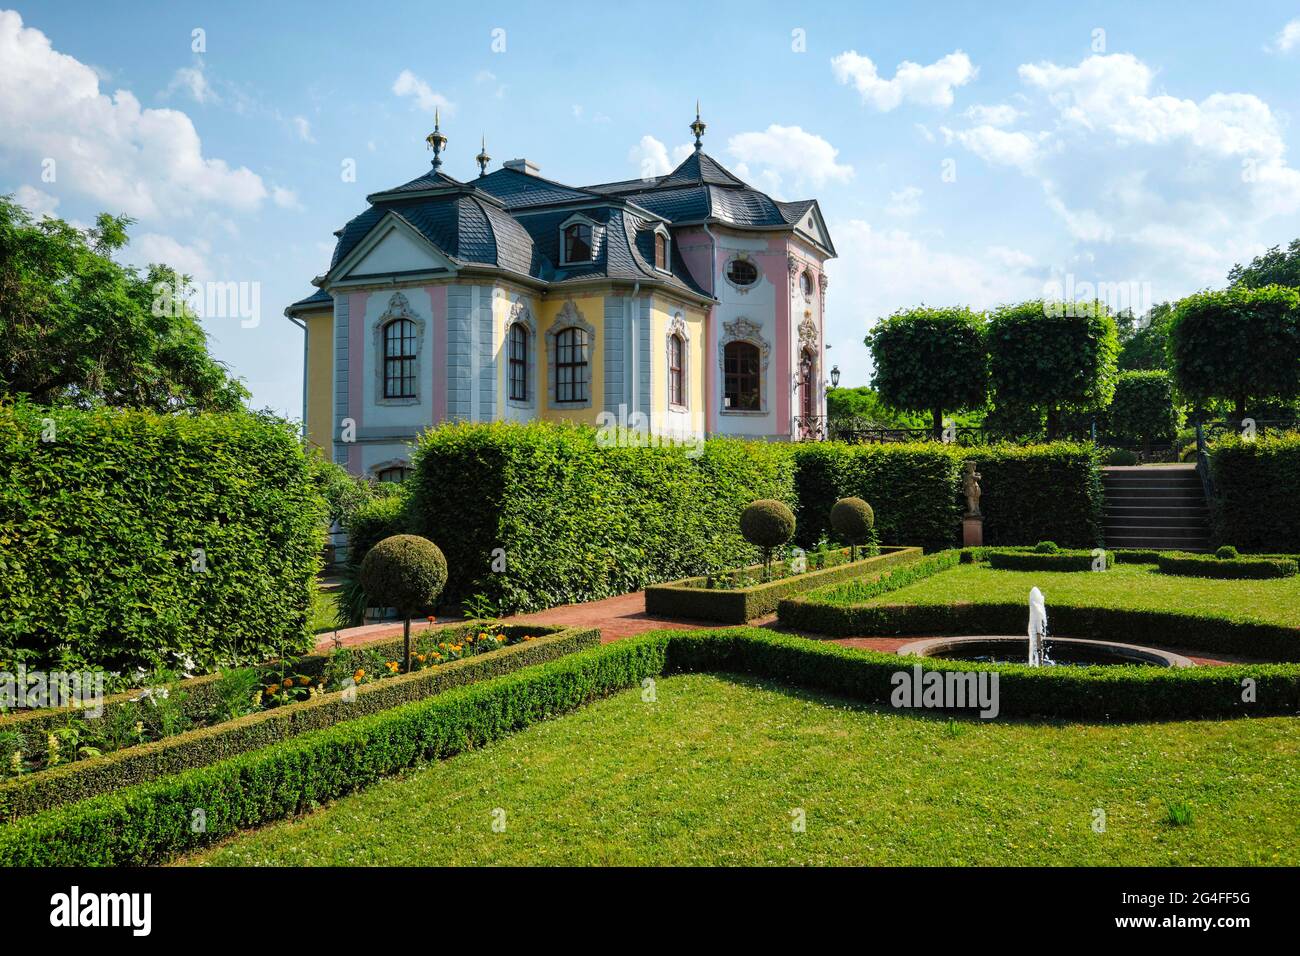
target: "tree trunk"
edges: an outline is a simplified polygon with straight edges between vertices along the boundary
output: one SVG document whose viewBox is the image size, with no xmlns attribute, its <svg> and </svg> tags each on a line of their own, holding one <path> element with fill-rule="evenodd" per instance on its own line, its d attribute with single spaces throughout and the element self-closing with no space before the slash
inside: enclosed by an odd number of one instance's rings
<svg viewBox="0 0 1300 956">
<path fill-rule="evenodd" d="M 932 411 L 932 426 L 935 440 L 942 440 L 943 424 L 943 410 L 936 406 Z"/>
<path fill-rule="evenodd" d="M 404 620 L 403 642 L 404 666 L 404 672 L 409 673 L 411 669 L 410 623 L 410 617 L 405 615 Z"/>
<path fill-rule="evenodd" d="M 1057 407 L 1053 406 L 1048 409 L 1046 418 L 1047 440 L 1054 441 L 1059 433 L 1060 425 L 1060 412 Z"/>
</svg>

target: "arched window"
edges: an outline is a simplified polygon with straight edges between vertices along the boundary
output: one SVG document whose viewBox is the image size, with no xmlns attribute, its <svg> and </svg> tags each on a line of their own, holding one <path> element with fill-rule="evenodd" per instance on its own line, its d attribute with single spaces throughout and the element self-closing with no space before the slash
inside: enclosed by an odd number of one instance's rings
<svg viewBox="0 0 1300 956">
<path fill-rule="evenodd" d="M 416 340 L 415 323 L 407 319 L 396 319 L 385 325 L 383 331 L 384 353 L 384 398 L 416 398 Z"/>
<path fill-rule="evenodd" d="M 761 355 L 758 345 L 745 341 L 733 341 L 726 345 L 724 351 L 724 408 L 729 410 L 750 411 L 761 411 L 761 383 L 760 379 Z"/>
<path fill-rule="evenodd" d="M 810 271 L 805 269 L 800 276 L 800 287 L 802 294 L 806 297 L 811 297 L 814 285 Z"/>
<path fill-rule="evenodd" d="M 685 377 L 684 372 L 685 344 L 681 336 L 674 333 L 669 340 L 669 398 L 670 404 L 678 406 L 685 406 Z"/>
<path fill-rule="evenodd" d="M 592 230 L 590 225 L 585 223 L 574 223 L 564 228 L 564 261 L 568 263 L 587 262 L 592 259 Z"/>
<path fill-rule="evenodd" d="M 508 352 L 509 392 L 509 400 L 524 402 L 528 401 L 528 365 L 529 335 L 528 330 L 522 323 L 516 322 L 510 326 Z"/>
<path fill-rule="evenodd" d="M 566 403 L 586 402 L 589 398 L 589 383 L 588 336 L 584 329 L 571 327 L 561 330 L 556 337 L 556 359 L 555 398 L 557 402 Z"/>
<path fill-rule="evenodd" d="M 661 233 L 656 233 L 654 239 L 654 263 L 656 268 L 665 271 L 668 269 L 668 240 L 666 236 Z"/>
</svg>

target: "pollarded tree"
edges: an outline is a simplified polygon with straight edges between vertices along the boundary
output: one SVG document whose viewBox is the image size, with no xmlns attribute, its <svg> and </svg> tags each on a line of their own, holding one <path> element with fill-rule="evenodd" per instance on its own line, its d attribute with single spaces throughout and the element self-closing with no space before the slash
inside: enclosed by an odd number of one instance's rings
<svg viewBox="0 0 1300 956">
<path fill-rule="evenodd" d="M 1246 416 L 1248 402 L 1287 401 L 1300 397 L 1300 291 L 1272 284 L 1258 289 L 1238 285 L 1225 290 L 1200 292 L 1179 301 L 1170 325 L 1169 344 L 1171 367 L 1179 390 L 1190 400 L 1199 404 L 1215 398 L 1231 401 L 1238 421 Z"/>
<path fill-rule="evenodd" d="M 1148 455 L 1153 442 L 1171 442 L 1176 434 L 1179 417 L 1169 373 L 1159 370 L 1127 371 L 1119 373 L 1113 400 L 1107 414 L 1107 430 L 1113 438 L 1139 442 Z"/>
<path fill-rule="evenodd" d="M 992 385 L 997 406 L 1036 408 L 1046 415 L 1048 439 L 1058 437 L 1063 411 L 1089 412 L 1104 408 L 1112 399 L 1117 375 L 1118 337 L 1116 322 L 1103 302 L 1047 302 L 1035 300 L 1000 308 L 989 317 L 986 330 Z"/>
<path fill-rule="evenodd" d="M 930 413 L 936 438 L 942 431 L 944 412 L 983 407 L 986 401 L 988 385 L 988 360 L 982 336 L 982 317 L 965 307 L 936 308 L 922 307 L 899 311 L 879 322 L 864 340 L 871 351 L 875 370 L 873 384 L 886 405 L 903 410 Z"/>
</svg>

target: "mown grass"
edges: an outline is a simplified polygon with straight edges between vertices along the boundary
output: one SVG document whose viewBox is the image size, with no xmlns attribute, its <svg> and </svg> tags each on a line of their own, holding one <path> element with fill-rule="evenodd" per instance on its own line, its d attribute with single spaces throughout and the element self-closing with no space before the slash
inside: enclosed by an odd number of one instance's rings
<svg viewBox="0 0 1300 956">
<path fill-rule="evenodd" d="M 995 570 L 984 564 L 965 564 L 861 603 L 896 604 L 944 604 L 958 602 L 981 602 L 1026 601 L 1030 589 L 1037 585 L 1043 592 L 1050 612 L 1052 601 L 1112 608 L 1171 611 L 1204 612 L 1231 619 L 1300 626 L 1300 577 L 1269 580 L 1219 580 L 1161 574 L 1153 565 L 1121 565 L 1104 572 L 1026 572 Z M 853 581 L 811 592 L 809 597 L 834 603 L 854 603 Z"/>
<path fill-rule="evenodd" d="M 312 633 L 318 634 L 335 630 L 337 626 L 337 614 L 338 602 L 341 592 L 336 590 L 328 591 L 319 588 L 313 589 L 312 603 L 309 619 L 309 626 Z"/>
<path fill-rule="evenodd" d="M 742 864 L 1055 865 L 1294 865 L 1300 862 L 1300 735 L 1294 718 L 1110 726 L 961 721 L 884 711 L 746 678 L 697 673 L 660 679 L 652 702 L 633 690 L 532 727 L 506 740 L 376 785 L 315 813 L 241 836 L 184 862 L 203 865 Z M 796 811 L 802 811 L 806 830 L 795 833 Z"/>
</svg>

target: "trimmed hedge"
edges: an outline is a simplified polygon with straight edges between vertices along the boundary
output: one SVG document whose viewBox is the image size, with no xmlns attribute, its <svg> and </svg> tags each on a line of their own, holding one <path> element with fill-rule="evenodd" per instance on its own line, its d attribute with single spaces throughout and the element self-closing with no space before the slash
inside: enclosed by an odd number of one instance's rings
<svg viewBox="0 0 1300 956">
<path fill-rule="evenodd" d="M 1300 629 L 1185 612 L 1134 610 L 1052 603 L 1048 608 L 1050 631 L 1057 636 L 1110 640 L 1290 662 L 1300 661 Z M 839 605 L 817 600 L 811 595 L 783 603 L 780 621 L 799 630 L 831 636 L 907 636 L 1020 634 L 1026 630 L 1027 606 L 1022 602 L 958 602 L 949 604 L 917 605 L 863 604 Z"/>
<path fill-rule="evenodd" d="M 351 701 L 340 691 L 88 759 L 0 782 L 0 819 L 11 819 L 193 768 L 205 766 L 301 734 L 433 696 L 459 686 L 485 680 L 599 645 L 599 629 L 562 629 L 538 639 L 440 665 L 357 686 Z M 421 631 L 417 648 L 471 630 L 472 624 Z M 293 671 L 314 676 L 327 664 L 328 654 L 305 657 Z M 360 652 L 387 651 L 400 656 L 401 639 L 348 648 Z M 548 629 L 515 627 L 534 633 Z"/>
<path fill-rule="evenodd" d="M 963 555 L 958 550 L 949 550 L 927 556 L 905 567 L 893 569 L 870 581 L 860 578 L 848 582 L 820 588 L 801 597 L 782 600 L 778 606 L 778 619 L 781 624 L 796 630 L 825 633 L 822 608 L 835 607 L 841 610 L 857 606 L 883 594 L 898 590 L 956 566 Z M 830 615 L 832 622 L 839 615 Z"/>
<path fill-rule="evenodd" d="M 879 555 L 821 570 L 816 570 L 743 588 L 713 589 L 702 586 L 706 579 L 698 577 L 645 588 L 646 614 L 685 620 L 702 620 L 742 624 L 776 610 L 783 598 L 811 589 L 865 575 L 892 566 L 917 560 L 923 555 L 919 548 L 884 547 Z"/>
<path fill-rule="evenodd" d="M 799 505 L 796 543 L 810 549 L 824 536 L 834 537 L 828 524 L 831 509 L 838 498 L 854 496 L 870 501 L 875 511 L 876 528 L 882 541 L 912 541 L 932 551 L 951 547 L 960 541 L 961 515 L 965 505 L 960 485 L 962 461 L 976 460 L 981 476 L 984 541 L 989 545 L 1025 545 L 1048 538 L 1077 549 L 1101 544 L 1104 502 L 1099 451 L 1091 444 L 1060 442 L 1032 446 L 996 445 L 964 448 L 936 443 L 850 445 L 827 442 L 800 444 L 794 448 Z"/>
<path fill-rule="evenodd" d="M 1064 551 L 1053 553 L 1041 553 L 1033 551 L 1019 551 L 996 549 L 988 549 L 985 553 L 985 559 L 992 569 L 1019 571 L 1089 572 L 1096 570 L 1094 564 L 1096 557 L 1089 551 Z M 1102 556 L 1106 570 L 1114 567 L 1115 557 L 1111 552 L 1103 551 Z"/>
<path fill-rule="evenodd" d="M 971 664 L 855 650 L 749 628 L 714 631 L 659 632 L 614 643 L 527 670 L 305 734 L 235 758 L 27 817 L 0 829 L 0 866 L 148 865 L 337 798 L 418 763 L 460 753 L 661 674 L 700 671 L 740 672 L 872 703 L 889 703 L 896 674 L 919 666 L 924 672 L 970 672 Z M 979 667 L 998 674 L 1000 713 L 1009 716 L 1045 714 L 1068 718 L 1150 719 L 1175 716 L 1292 713 L 1300 704 L 1300 668 L 1275 665 L 1182 669 L 1128 667 L 1038 668 L 1002 664 Z M 1241 684 L 1247 678 L 1256 681 L 1256 703 L 1242 703 Z M 196 808 L 205 812 L 205 827 L 197 833 L 191 823 Z"/>
<path fill-rule="evenodd" d="M 1222 579 L 1271 579 L 1295 576 L 1300 568 L 1296 561 L 1288 558 L 1267 558 L 1259 557 L 1223 559 L 1214 556 L 1185 553 L 1160 554 L 1157 562 L 1160 572 L 1167 574 Z"/>
<path fill-rule="evenodd" d="M 752 563 L 758 552 L 739 534 L 739 515 L 752 500 L 772 497 L 794 505 L 794 466 L 788 449 L 780 444 L 717 438 L 705 441 L 697 457 L 684 447 L 601 447 L 596 430 L 544 422 L 497 424 L 454 424 L 424 432 L 414 455 L 410 499 L 413 531 L 436 542 L 446 555 L 451 574 L 443 598 L 452 605 L 481 593 L 500 611 L 544 608 L 631 592 L 650 584 Z M 505 570 L 493 572 L 493 549 L 504 550 Z"/>
<path fill-rule="evenodd" d="M 1210 446 L 1209 455 L 1215 495 L 1211 507 L 1216 540 L 1234 545 L 1243 551 L 1297 553 L 1300 549 L 1300 433 L 1289 433 L 1281 436 L 1260 437 L 1248 442 L 1234 434 L 1218 439 Z"/>
<path fill-rule="evenodd" d="M 307 627 L 315 575 L 320 567 L 326 511 L 294 427 L 253 413 L 162 416 L 143 411 L 49 409 L 23 404 L 0 407 L 0 587 L 0 658 L 18 649 L 36 654 L 25 662 L 30 669 L 173 667 L 186 654 L 207 670 L 217 661 L 260 659 L 310 649 L 313 639 Z"/>
</svg>

